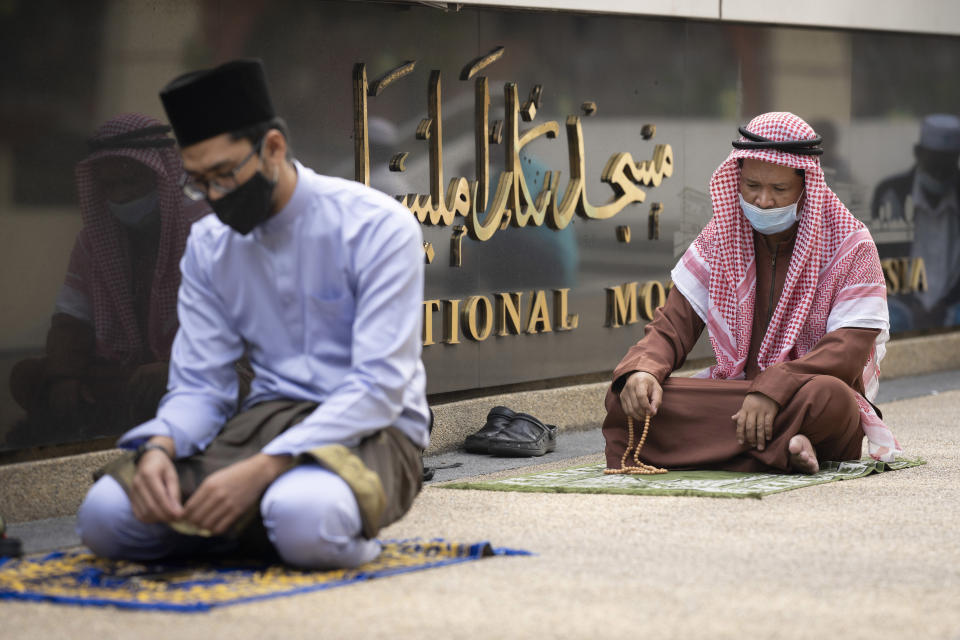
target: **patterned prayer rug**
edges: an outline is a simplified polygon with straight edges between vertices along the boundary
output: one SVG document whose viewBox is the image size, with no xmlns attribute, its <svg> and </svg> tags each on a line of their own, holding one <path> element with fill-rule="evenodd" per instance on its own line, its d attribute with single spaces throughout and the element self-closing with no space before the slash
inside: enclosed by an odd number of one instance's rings
<svg viewBox="0 0 960 640">
<path fill-rule="evenodd" d="M 414 540 L 385 541 L 381 555 L 374 561 L 354 569 L 323 571 L 302 571 L 278 565 L 200 565 L 196 563 L 162 564 L 143 564 L 97 558 L 83 549 L 33 555 L 18 559 L 0 558 L 0 598 L 53 602 L 57 603 L 190 612 L 206 611 L 214 607 L 331 588 L 362 581 L 500 555 L 532 555 L 527 551 L 496 548 L 485 542 L 470 544 L 433 540 Z"/>
<path fill-rule="evenodd" d="M 443 483 L 432 485 L 445 488 L 535 492 L 632 494 L 745 498 L 760 498 L 766 495 L 835 481 L 859 478 L 872 474 L 918 466 L 926 462 L 920 459 L 903 459 L 890 463 L 877 462 L 870 458 L 858 461 L 824 462 L 819 473 L 813 475 L 709 471 L 672 471 L 664 474 L 648 475 L 604 475 L 605 463 L 580 466 L 559 470 L 488 481 Z"/>
</svg>

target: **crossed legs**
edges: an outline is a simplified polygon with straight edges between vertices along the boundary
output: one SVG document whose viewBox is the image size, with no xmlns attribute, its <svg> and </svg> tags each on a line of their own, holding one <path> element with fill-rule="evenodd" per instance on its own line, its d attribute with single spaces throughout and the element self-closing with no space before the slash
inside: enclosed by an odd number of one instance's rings
<svg viewBox="0 0 960 640">
<path fill-rule="evenodd" d="M 814 376 L 800 388 L 788 404 L 781 409 L 774 422 L 773 436 L 763 451 L 737 442 L 735 422 L 729 417 L 739 410 L 751 385 L 749 381 L 670 378 L 663 385 L 663 401 L 657 415 L 652 419 L 649 434 L 639 457 L 646 463 L 673 469 L 719 469 L 735 471 L 813 472 L 810 461 L 855 459 L 860 457 L 863 437 L 855 392 L 840 380 L 831 376 Z M 616 395 L 608 391 L 606 402 L 608 413 L 603 429 L 608 467 L 618 467 L 626 442 L 626 419 Z"/>
<path fill-rule="evenodd" d="M 380 543 L 361 537 L 362 523 L 358 505 L 350 488 L 339 476 L 316 465 L 301 465 L 280 476 L 267 490 L 261 500 L 260 511 L 269 539 L 285 563 L 305 568 L 351 568 L 373 560 L 380 553 Z M 89 491 L 78 513 L 77 528 L 82 541 L 98 556 L 136 560 L 153 560 L 176 555 L 189 555 L 224 549 L 223 539 L 210 539 L 180 534 L 164 524 L 142 523 L 133 516 L 129 499 L 120 485 L 111 476 L 103 476 Z"/>
</svg>

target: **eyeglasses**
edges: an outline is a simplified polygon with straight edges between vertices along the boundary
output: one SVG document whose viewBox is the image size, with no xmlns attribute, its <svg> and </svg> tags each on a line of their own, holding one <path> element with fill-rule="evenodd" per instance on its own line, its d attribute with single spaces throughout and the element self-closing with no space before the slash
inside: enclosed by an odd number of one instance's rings
<svg viewBox="0 0 960 640">
<path fill-rule="evenodd" d="M 211 191 L 221 197 L 236 189 L 239 185 L 237 177 L 238 172 L 255 156 L 259 154 L 262 144 L 262 139 L 254 145 L 250 153 L 246 156 L 232 169 L 207 179 L 199 179 L 188 174 L 184 174 L 181 180 L 180 185 L 183 192 L 190 199 L 196 201 L 204 200 Z"/>
</svg>

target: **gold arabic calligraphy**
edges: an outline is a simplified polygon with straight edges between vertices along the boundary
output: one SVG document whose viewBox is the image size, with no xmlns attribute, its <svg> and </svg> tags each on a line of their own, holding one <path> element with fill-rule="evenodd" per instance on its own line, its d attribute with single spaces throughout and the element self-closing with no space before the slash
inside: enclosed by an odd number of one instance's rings
<svg viewBox="0 0 960 640">
<path fill-rule="evenodd" d="M 508 224 L 518 227 L 547 225 L 554 230 L 565 229 L 576 213 L 585 218 L 600 220 L 612 218 L 629 204 L 644 202 L 646 194 L 642 186 L 655 187 L 673 174 L 673 152 L 670 144 L 656 144 L 651 160 L 636 162 L 628 151 L 615 153 L 608 159 L 600 178 L 613 189 L 615 195 L 606 203 L 597 207 L 589 202 L 586 189 L 586 164 L 581 120 L 579 116 L 569 115 L 565 124 L 567 138 L 570 178 L 561 196 L 559 184 L 561 171 L 547 171 L 539 194 L 532 193 L 523 174 L 520 153 L 525 146 L 540 137 L 556 138 L 560 128 L 556 121 L 547 121 L 521 133 L 519 119 L 532 119 L 535 110 L 526 104 L 521 112 L 516 83 L 507 83 L 504 88 L 505 112 L 502 135 L 505 140 L 505 163 L 491 201 L 487 203 L 489 186 L 489 142 L 500 133 L 492 133 L 489 124 L 489 90 L 487 78 L 479 75 L 475 80 L 475 135 L 476 179 L 470 182 L 464 177 L 453 178 L 443 191 L 441 87 L 441 71 L 433 70 L 430 76 L 428 91 L 428 116 L 419 125 L 417 137 L 429 141 L 430 194 L 403 194 L 396 198 L 425 225 L 452 226 L 457 215 L 464 217 L 466 231 L 473 240 L 486 241 Z M 367 85 L 365 65 L 358 63 L 354 69 L 355 179 L 369 185 L 369 146 L 367 124 L 367 96 L 377 95 L 393 81 L 410 73 L 416 63 L 409 60 L 374 83 L 375 93 Z M 502 55 L 502 47 L 468 64 L 460 76 L 467 79 Z"/>
</svg>

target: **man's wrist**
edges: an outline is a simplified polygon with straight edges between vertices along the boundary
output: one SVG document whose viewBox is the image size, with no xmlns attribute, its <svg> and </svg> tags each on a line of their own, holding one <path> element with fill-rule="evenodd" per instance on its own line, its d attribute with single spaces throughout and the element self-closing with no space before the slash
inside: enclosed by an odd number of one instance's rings
<svg viewBox="0 0 960 640">
<path fill-rule="evenodd" d="M 621 393 L 627 382 L 629 378 L 639 371 L 633 370 L 622 374 L 614 380 L 611 387 L 614 392 L 618 394 Z"/>
<path fill-rule="evenodd" d="M 646 376 L 650 378 L 654 381 L 660 384 L 660 380 L 657 376 L 650 372 L 641 370 L 635 370 L 623 375 L 624 382 L 624 386 L 630 379 L 638 376 L 642 377 Z"/>
<path fill-rule="evenodd" d="M 134 463 L 138 464 L 143 456 L 151 450 L 162 451 L 171 461 L 175 460 L 175 444 L 171 438 L 164 436 L 154 436 L 142 444 L 136 449 L 134 457 Z"/>
<path fill-rule="evenodd" d="M 285 472 L 295 465 L 293 456 L 287 455 L 273 455 L 260 453 L 253 457 L 252 461 L 256 464 L 258 469 L 267 481 L 271 482 Z"/>
</svg>

